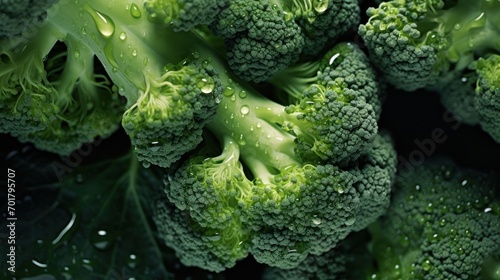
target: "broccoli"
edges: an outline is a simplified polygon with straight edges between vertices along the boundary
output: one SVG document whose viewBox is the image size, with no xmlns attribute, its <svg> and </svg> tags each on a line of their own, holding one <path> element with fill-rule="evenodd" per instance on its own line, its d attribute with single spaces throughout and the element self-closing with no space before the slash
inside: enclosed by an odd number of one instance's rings
<svg viewBox="0 0 500 280">
<path fill-rule="evenodd" d="M 309 254 L 320 254 L 332 248 L 350 232 L 363 229 L 384 212 L 389 203 L 390 188 L 395 171 L 396 157 L 389 136 L 377 135 L 375 115 L 371 106 L 360 93 L 341 81 L 333 82 L 327 85 L 311 85 L 296 103 L 284 106 L 261 95 L 245 84 L 233 79 L 231 86 L 226 88 L 216 116 L 206 127 L 210 134 L 198 149 L 190 154 L 179 167 L 170 172 L 165 181 L 167 201 L 159 201 L 154 219 L 159 231 L 167 246 L 174 248 L 184 264 L 217 271 L 230 267 L 250 253 L 259 262 L 282 268 L 294 268 Z M 358 57 L 352 53 L 361 51 L 346 44 L 333 48 L 340 53 L 340 57 Z M 343 73 L 344 64 L 330 62 L 319 72 Z"/>
<path fill-rule="evenodd" d="M 366 55 L 356 45 L 349 43 L 336 44 L 337 45 L 329 50 L 321 59 L 310 62 L 299 63 L 291 66 L 278 73 L 268 80 L 275 88 L 285 92 L 286 100 L 292 103 L 299 99 L 308 88 L 314 85 L 321 86 L 327 86 L 330 84 L 341 83 L 348 87 L 353 89 L 367 101 L 373 107 L 377 120 L 380 117 L 382 104 L 382 86 L 375 71 Z"/>
<path fill-rule="evenodd" d="M 333 249 L 320 255 L 310 255 L 297 267 L 290 269 L 282 269 L 274 267 L 268 267 L 264 270 L 262 280 L 302 280 L 306 279 L 315 280 L 344 279 L 368 279 L 367 277 L 373 269 L 371 266 L 372 259 L 367 245 L 370 237 L 366 230 L 358 233 L 353 233 L 343 240 Z"/>
<path fill-rule="evenodd" d="M 439 159 L 425 163 L 424 165 L 400 174 L 400 179 L 396 182 L 390 208 L 378 222 L 369 227 L 373 237 L 372 251 L 380 271 L 374 275 L 375 279 L 478 279 L 484 263 L 488 260 L 488 265 L 482 269 L 487 274 L 498 269 L 500 262 L 495 262 L 493 257 L 500 247 L 500 202 L 497 195 L 498 178 L 489 174 L 459 167 L 449 160 Z"/>
<path fill-rule="evenodd" d="M 146 0 L 145 4 L 145 8 L 152 12 L 148 15 L 152 21 L 160 21 L 168 25 L 172 25 L 175 31 L 188 31 L 201 25 L 206 25 L 212 23 L 215 19 L 218 13 L 228 4 L 229 0 Z"/>
<path fill-rule="evenodd" d="M 65 155 L 97 136 L 106 137 L 118 128 L 121 119 L 122 125 L 131 140 L 139 158 L 146 166 L 152 163 L 166 168 L 201 141 L 202 127 L 215 115 L 223 88 L 217 73 L 226 71 L 225 65 L 216 57 L 217 53 L 193 32 L 175 32 L 170 28 L 150 22 L 154 18 L 148 15 L 161 13 L 163 6 L 148 6 L 147 10 L 130 1 L 122 0 L 109 3 L 94 1 L 62 1 L 47 11 L 47 17 L 34 36 L 23 41 L 13 40 L 2 43 L 0 66 L 1 80 L 0 96 L 2 100 L 0 132 L 9 133 L 23 141 L 34 142 L 38 148 Z M 125 105 L 117 94 L 127 99 Z"/>
<path fill-rule="evenodd" d="M 3 7 L 0 11 L 0 40 L 11 39 L 21 36 L 23 32 L 31 32 L 36 30 L 37 25 L 42 23 L 45 19 L 47 15 L 47 9 L 57 2 L 59 0 L 1 0 L 0 5 Z"/>
<path fill-rule="evenodd" d="M 211 30 L 225 40 L 228 62 L 232 70 L 242 79 L 255 82 L 262 82 L 298 60 L 300 54 L 309 55 L 318 55 L 329 43 L 359 22 L 359 6 L 357 2 L 352 0 L 320 1 L 303 0 L 295 1 L 273 0 L 236 0 L 230 2 L 217 16 L 210 26 Z"/>
<path fill-rule="evenodd" d="M 364 40 L 374 62 L 387 77 L 388 81 L 396 87 L 407 91 L 411 91 L 433 85 L 439 82 L 441 76 L 455 71 L 458 75 L 472 63 L 481 57 L 485 58 L 500 51 L 500 20 L 500 5 L 499 1 L 481 0 L 476 1 L 462 0 L 451 1 L 435 0 L 394 0 L 382 2 L 377 8 L 368 8 L 367 13 L 370 18 L 367 23 L 359 26 L 359 32 Z"/>
<path fill-rule="evenodd" d="M 439 84 L 431 89 L 439 93 L 443 104 L 450 112 L 454 113 L 459 120 L 470 125 L 480 125 L 482 129 L 490 135 L 496 142 L 500 142 L 500 126 L 497 120 L 500 113 L 500 104 L 498 101 L 500 94 L 500 55 L 492 55 L 487 58 L 480 58 L 476 61 L 466 70 L 460 76 L 452 73 L 442 79 Z"/>
</svg>

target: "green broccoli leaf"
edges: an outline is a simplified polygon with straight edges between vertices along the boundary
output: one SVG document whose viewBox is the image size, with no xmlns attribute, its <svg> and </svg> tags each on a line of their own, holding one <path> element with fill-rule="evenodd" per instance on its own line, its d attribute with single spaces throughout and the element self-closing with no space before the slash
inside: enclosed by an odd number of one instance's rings
<svg viewBox="0 0 500 280">
<path fill-rule="evenodd" d="M 69 167 L 68 162 L 31 149 L 23 151 L 15 151 L 10 154 L 7 161 L 9 168 L 15 171 L 16 218 L 15 225 L 15 274 L 7 269 L 8 263 L 2 260 L 2 279 L 31 277 L 28 279 L 183 279 L 187 277 L 216 279 L 201 270 L 187 269 L 179 264 L 172 251 L 158 244 L 155 238 L 155 228 L 151 226 L 149 205 L 162 183 L 162 171 L 154 168 L 144 169 L 132 153 L 90 164 L 83 164 L 61 178 L 54 168 Z M 2 198 L 3 209 L 7 210 L 7 198 Z M 6 228 L 7 219 L 2 220 L 2 229 Z M 1 182 L 5 187 L 8 182 Z"/>
</svg>

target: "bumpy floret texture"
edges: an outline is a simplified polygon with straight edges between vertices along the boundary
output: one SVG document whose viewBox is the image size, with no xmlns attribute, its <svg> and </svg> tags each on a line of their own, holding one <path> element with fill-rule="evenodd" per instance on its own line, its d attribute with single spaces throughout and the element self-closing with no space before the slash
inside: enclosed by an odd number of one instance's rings
<svg viewBox="0 0 500 280">
<path fill-rule="evenodd" d="M 296 61 L 302 50 L 304 43 L 300 27 L 292 20 L 286 20 L 283 13 L 273 8 L 269 1 L 261 0 L 256 1 L 236 0 L 230 2 L 228 6 L 219 13 L 217 19 L 210 26 L 214 33 L 222 37 L 226 43 L 228 63 L 237 76 L 248 81 L 261 82 Z"/>
<path fill-rule="evenodd" d="M 433 85 L 438 82 L 439 77 L 452 71 L 456 71 L 458 75 L 479 57 L 485 57 L 500 50 L 499 33 L 499 5 L 498 1 L 483 0 L 479 1 L 469 1 L 465 0 L 451 1 L 433 0 L 429 1 L 419 0 L 395 0 L 382 2 L 378 8 L 371 8 L 366 12 L 370 18 L 367 23 L 359 27 L 359 32 L 363 38 L 375 63 L 387 77 L 388 81 L 398 88 L 409 91 Z"/>
<path fill-rule="evenodd" d="M 17 37 L 22 34 L 22 32 L 34 31 L 29 28 L 35 29 L 36 25 L 44 21 L 47 15 L 47 9 L 59 1 L 57 0 L 1 0 L 0 3 L 1 8 L 0 11 L 0 40 L 10 38 Z"/>
<path fill-rule="evenodd" d="M 460 168 L 447 160 L 437 160 L 401 174 L 401 179 L 396 185 L 390 208 L 380 222 L 379 229 L 375 231 L 374 250 L 381 271 L 377 278 L 386 279 L 478 279 L 483 264 L 500 246 L 500 202 L 497 195 L 498 178 L 487 174 Z"/>
<path fill-rule="evenodd" d="M 312 16 L 305 15 L 299 18 L 297 22 L 303 29 L 305 43 L 302 55 L 307 56 L 315 56 L 324 51 L 325 47 L 329 45 L 339 37 L 358 24 L 360 20 L 360 10 L 358 1 L 354 0 L 334 0 L 330 1 L 318 1 L 313 3 L 315 12 Z"/>
<path fill-rule="evenodd" d="M 222 94 L 222 86 L 215 70 L 210 65 L 203 65 L 195 61 L 184 61 L 178 64 L 166 66 L 164 75 L 158 80 L 150 80 L 145 91 L 136 103 L 123 114 L 122 125 L 129 136 L 139 160 L 147 166 L 153 164 L 164 167 L 168 167 L 185 153 L 191 150 L 201 142 L 202 129 L 215 114 L 218 104 L 215 99 Z"/>
<path fill-rule="evenodd" d="M 174 30 L 179 31 L 188 31 L 200 25 L 207 25 L 213 22 L 220 11 L 230 1 L 226 0 L 147 0 L 145 3 L 145 8 L 150 11 L 149 16 L 152 21 L 161 21 L 166 24 L 173 26 Z"/>
<path fill-rule="evenodd" d="M 475 105 L 480 118 L 480 124 L 483 129 L 490 134 L 495 141 L 500 142 L 500 121 L 499 123 L 500 115 L 500 55 L 494 55 L 486 59 L 479 59 L 475 65 L 476 71 L 478 74 L 478 78 L 475 97 Z"/>
</svg>

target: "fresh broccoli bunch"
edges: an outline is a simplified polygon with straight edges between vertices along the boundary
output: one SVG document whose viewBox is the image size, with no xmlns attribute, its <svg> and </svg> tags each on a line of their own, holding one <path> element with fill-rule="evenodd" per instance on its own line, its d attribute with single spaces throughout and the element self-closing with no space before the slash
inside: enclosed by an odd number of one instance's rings
<svg viewBox="0 0 500 280">
<path fill-rule="evenodd" d="M 494 258 L 500 247 L 500 198 L 498 194 L 498 178 L 489 174 L 461 168 L 448 160 L 434 160 L 414 169 L 402 173 L 396 185 L 389 210 L 377 223 L 370 227 L 373 237 L 372 253 L 377 261 L 379 272 L 374 275 L 375 279 L 480 279 L 499 279 L 500 260 Z"/>
<path fill-rule="evenodd" d="M 377 134 L 375 112 L 355 83 L 345 82 L 345 74 L 353 59 L 360 58 L 361 50 L 349 44 L 340 44 L 325 56 L 326 62 L 319 68 L 318 81 L 308 86 L 294 104 L 283 105 L 264 97 L 248 86 L 235 80 L 226 87 L 216 116 L 207 126 L 207 135 L 201 146 L 186 158 L 182 164 L 168 175 L 165 181 L 167 201 L 159 201 L 154 219 L 159 231 L 167 246 L 174 248 L 184 264 L 220 272 L 251 253 L 258 262 L 282 268 L 295 267 L 310 254 L 320 254 L 332 248 L 350 232 L 363 229 L 383 213 L 388 205 L 391 182 L 395 171 L 396 159 L 390 138 Z M 358 62 L 370 67 L 366 58 Z M 372 95 L 376 95 L 378 89 L 374 86 Z M 366 82 L 362 77 L 360 83 Z"/>
<path fill-rule="evenodd" d="M 328 43 L 359 23 L 359 6 L 356 0 L 300 0 L 296 1 L 280 0 L 235 0 L 229 2 L 227 6 L 218 14 L 216 18 L 209 26 L 214 33 L 224 39 L 227 52 L 227 58 L 230 67 L 239 77 L 247 81 L 262 82 L 298 60 L 300 55 L 317 55 L 324 50 Z"/>
<path fill-rule="evenodd" d="M 376 8 L 369 8 L 367 13 L 370 18 L 366 24 L 360 25 L 359 32 L 363 38 L 370 52 L 371 57 L 387 77 L 388 81 L 398 88 L 409 91 L 433 85 L 439 82 L 442 76 L 454 71 L 458 75 L 472 63 L 481 57 L 485 59 L 500 52 L 500 5 L 499 1 L 481 0 L 477 1 L 461 0 L 393 0 L 383 2 Z"/>
<path fill-rule="evenodd" d="M 225 64 L 218 59 L 215 51 L 193 32 L 176 32 L 162 23 L 152 23 L 162 11 L 158 2 L 156 7 L 148 0 L 145 8 L 127 0 L 115 1 L 108 3 L 93 0 L 89 1 L 61 1 L 46 12 L 47 16 L 44 22 L 31 37 L 15 37 L 15 30 L 1 43 L 0 78 L 1 117 L 0 132 L 9 133 L 23 141 L 33 142 L 38 148 L 65 155 L 98 136 L 106 137 L 118 128 L 120 122 L 130 137 L 136 153 L 145 165 L 154 164 L 166 167 L 197 145 L 201 140 L 202 127 L 215 115 L 223 88 L 218 73 L 227 71 Z M 179 21 L 186 20 L 186 25 L 194 25 L 192 20 L 178 14 Z M 184 1 L 176 3 L 186 8 L 193 6 Z M 11 8 L 21 10 L 24 6 L 20 4 Z M 180 9 L 171 12 L 182 14 L 186 10 Z M 199 25 L 205 22 L 200 18 Z"/>
</svg>

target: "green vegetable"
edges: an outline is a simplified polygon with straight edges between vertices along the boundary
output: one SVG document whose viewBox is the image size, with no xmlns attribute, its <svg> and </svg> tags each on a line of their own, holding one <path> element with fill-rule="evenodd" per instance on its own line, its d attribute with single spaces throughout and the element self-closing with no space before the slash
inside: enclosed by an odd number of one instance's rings
<svg viewBox="0 0 500 280">
<path fill-rule="evenodd" d="M 84 163 L 71 173 L 59 178 L 53 167 L 56 161 L 62 164 L 58 158 L 36 150 L 23 148 L 11 152 L 5 162 L 16 176 L 8 178 L 15 180 L 15 223 L 16 243 L 8 245 L 15 247 L 15 273 L 11 273 L 7 268 L 7 258 L 3 258 L 0 275 L 4 279 L 20 278 L 53 279 L 127 279 L 135 277 L 143 279 L 186 279 L 190 277 L 197 279 L 220 279 L 220 276 L 197 269 L 182 266 L 175 257 L 173 251 L 166 248 L 156 241 L 155 227 L 151 223 L 152 205 L 161 190 L 163 171 L 157 168 L 144 169 L 130 149 L 125 155 L 111 156 L 105 146 L 94 149 L 99 155 L 96 163 Z M 7 191 L 1 194 L 3 209 L 7 209 Z M 11 221 L 2 218 L 1 225 L 4 230 Z M 7 176 L 3 176 L 1 183 L 7 187 Z"/>
<path fill-rule="evenodd" d="M 386 76 L 388 81 L 398 88 L 410 91 L 432 85 L 438 82 L 439 77 L 453 71 L 459 73 L 480 57 L 486 58 L 490 55 L 499 53 L 500 49 L 499 33 L 500 23 L 500 5 L 499 1 L 481 0 L 477 1 L 461 0 L 393 0 L 383 2 L 376 8 L 368 8 L 367 13 L 370 18 L 367 23 L 360 25 L 359 32 L 363 38 L 374 62 Z"/>
<path fill-rule="evenodd" d="M 500 202 L 497 194 L 498 178 L 489 174 L 461 168 L 447 160 L 435 160 L 400 175 L 401 179 L 395 184 L 395 192 L 388 210 L 378 223 L 369 228 L 374 236 L 373 251 L 379 271 L 376 275 L 376 279 L 479 279 L 484 262 L 490 262 L 483 268 L 485 275 L 491 275 L 481 279 L 498 279 L 499 261 L 489 260 L 500 248 Z M 497 276 L 493 277 L 496 269 Z"/>
<path fill-rule="evenodd" d="M 241 83 L 234 83 L 225 93 L 216 116 L 207 126 L 208 132 L 202 145 L 165 179 L 167 201 L 160 203 L 154 219 L 167 246 L 173 247 L 184 264 L 217 271 L 234 266 L 236 262 L 251 253 L 258 262 L 283 268 L 294 268 L 309 254 L 319 254 L 332 248 L 350 232 L 361 230 L 383 213 L 389 202 L 389 194 L 396 163 L 394 150 L 388 137 L 376 134 L 375 113 L 360 92 L 353 90 L 357 85 L 342 82 L 342 71 L 351 65 L 342 62 L 361 58 L 359 49 L 347 44 L 341 44 L 331 50 L 339 60 L 324 65 L 319 74 L 327 72 L 332 83 L 315 84 L 308 87 L 296 105 L 284 106 L 268 99 Z"/>
</svg>

